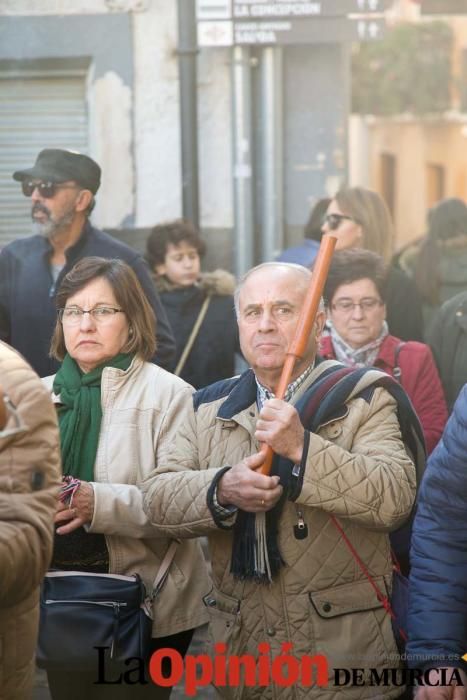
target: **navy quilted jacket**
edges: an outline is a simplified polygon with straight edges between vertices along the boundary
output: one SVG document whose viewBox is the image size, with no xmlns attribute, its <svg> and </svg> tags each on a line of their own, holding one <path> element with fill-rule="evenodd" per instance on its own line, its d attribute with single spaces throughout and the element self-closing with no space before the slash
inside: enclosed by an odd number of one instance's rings
<svg viewBox="0 0 467 700">
<path fill-rule="evenodd" d="M 414 524 L 411 551 L 411 562 L 409 616 L 409 641 L 406 652 L 415 657 L 408 660 L 413 667 L 434 666 L 447 665 L 467 668 L 465 662 L 457 660 L 467 652 L 467 384 L 465 384 L 457 400 L 440 442 L 430 457 L 421 486 L 417 513 Z"/>
</svg>

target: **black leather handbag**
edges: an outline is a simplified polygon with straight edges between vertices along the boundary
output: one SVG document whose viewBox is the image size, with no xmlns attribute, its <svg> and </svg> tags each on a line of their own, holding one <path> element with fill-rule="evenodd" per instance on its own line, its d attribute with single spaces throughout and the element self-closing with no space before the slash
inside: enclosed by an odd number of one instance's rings
<svg viewBox="0 0 467 700">
<path fill-rule="evenodd" d="M 96 647 L 105 647 L 105 655 L 109 662 L 118 664 L 131 657 L 145 658 L 149 649 L 153 622 L 151 617 L 152 603 L 164 584 L 178 545 L 178 541 L 172 541 L 158 570 L 151 595 L 147 595 L 143 582 L 138 575 L 130 576 L 69 571 L 51 571 L 46 574 L 41 588 L 39 637 L 36 658 L 39 667 L 52 669 L 97 670 L 99 653 Z"/>
<path fill-rule="evenodd" d="M 61 571 L 51 571 L 45 576 L 41 591 L 40 608 L 40 623 L 37 656 L 37 665 L 43 668 L 73 668 L 77 670 L 95 670 L 98 664 L 98 650 L 94 647 L 106 647 L 106 655 L 113 662 L 119 662 L 131 657 L 145 657 L 151 635 L 152 620 L 144 586 L 139 576 L 128 576 Z"/>
</svg>

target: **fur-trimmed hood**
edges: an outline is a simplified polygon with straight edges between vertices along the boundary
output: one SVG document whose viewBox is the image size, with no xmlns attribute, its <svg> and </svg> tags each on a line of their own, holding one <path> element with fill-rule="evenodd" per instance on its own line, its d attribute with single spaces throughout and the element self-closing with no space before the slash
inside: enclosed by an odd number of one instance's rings
<svg viewBox="0 0 467 700">
<path fill-rule="evenodd" d="M 201 273 L 197 286 L 202 290 L 209 294 L 223 296 L 231 296 L 234 292 L 236 283 L 235 278 L 232 274 L 225 270 L 219 269 L 211 272 Z M 156 288 L 159 293 L 173 291 L 181 287 L 175 285 L 164 276 L 153 274 L 153 277 Z"/>
</svg>

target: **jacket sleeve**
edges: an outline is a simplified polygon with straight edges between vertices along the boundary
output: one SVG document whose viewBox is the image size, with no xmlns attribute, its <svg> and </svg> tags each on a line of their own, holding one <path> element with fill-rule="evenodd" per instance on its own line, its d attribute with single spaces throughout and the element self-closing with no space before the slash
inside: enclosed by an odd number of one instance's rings
<svg viewBox="0 0 467 700">
<path fill-rule="evenodd" d="M 16 408 L 22 424 L 21 432 L 11 435 L 0 435 L 0 607 L 13 605 L 28 596 L 39 584 L 48 566 L 52 552 L 53 536 L 53 520 L 56 510 L 60 471 L 58 434 L 56 414 L 46 390 L 33 370 L 12 350 L 0 342 L 0 385 Z M 11 411 L 6 429 L 15 428 L 15 421 Z"/>
<path fill-rule="evenodd" d="M 198 425 L 197 416 L 191 402 L 179 407 L 173 406 L 166 420 L 166 427 L 158 445 L 156 468 L 154 474 L 149 477 L 144 484 L 144 507 L 149 519 L 161 529 L 167 536 L 184 538 L 205 535 L 214 529 L 218 529 L 208 506 L 208 491 L 216 475 L 225 465 L 215 468 L 200 469 L 198 450 L 198 440 L 206 439 L 205 429 Z"/>
<path fill-rule="evenodd" d="M 0 254 L 0 341 L 9 342 L 10 338 L 10 324 L 9 301 L 9 255 L 4 249 Z"/>
<path fill-rule="evenodd" d="M 156 329 L 157 349 L 155 359 L 156 363 L 170 372 L 173 368 L 173 361 L 175 354 L 175 340 L 168 319 L 153 282 L 147 265 L 141 256 L 137 256 L 133 262 L 132 266 L 142 286 L 153 309 L 156 317 Z"/>
<path fill-rule="evenodd" d="M 409 515 L 415 498 L 416 478 L 414 464 L 408 456 L 402 441 L 397 417 L 395 400 L 383 388 L 376 388 L 369 403 L 361 397 L 349 402 L 349 414 L 337 429 L 352 431 L 350 451 L 312 432 L 304 469 L 302 487 L 296 502 L 302 505 L 321 509 L 336 516 L 348 519 L 363 527 L 380 530 L 396 529 Z"/>
<path fill-rule="evenodd" d="M 407 651 L 410 664 L 418 668 L 424 664 L 439 666 L 445 661 L 447 666 L 466 666 L 459 658 L 466 653 L 467 607 L 467 480 L 466 476 L 467 452 L 467 385 L 465 385 L 454 407 L 453 413 L 447 424 L 442 440 L 429 458 L 420 491 L 417 511 L 414 523 L 412 540 L 408 628 L 409 636 Z"/>
<path fill-rule="evenodd" d="M 433 451 L 440 439 L 448 417 L 447 407 L 441 382 L 431 350 L 428 346 L 424 346 L 417 358 L 417 365 L 408 366 L 407 372 L 416 372 L 417 375 L 412 383 L 414 388 L 410 397 L 423 429 L 428 455 Z M 403 356 L 404 352 L 410 351 L 408 347 L 404 345 L 400 358 L 402 367 Z M 404 374 L 406 370 L 402 369 L 402 383 L 404 383 Z"/>
<path fill-rule="evenodd" d="M 193 506 L 192 499 L 187 496 L 187 488 L 180 489 L 180 480 L 176 479 L 169 482 L 164 491 L 164 498 L 160 498 L 159 490 L 160 486 L 157 481 L 157 503 L 154 518 L 152 509 L 143 509 L 143 491 L 144 481 L 133 484 L 92 482 L 95 498 L 93 519 L 88 529 L 91 532 L 99 532 L 109 535 L 117 535 L 141 538 L 165 537 L 168 531 L 162 526 L 163 516 L 168 504 L 175 496 L 179 508 L 181 503 Z M 186 386 L 177 393 L 170 402 L 170 408 L 163 419 L 161 427 L 154 440 L 155 462 L 156 466 L 173 460 L 175 445 L 189 412 L 186 407 L 191 407 L 191 387 Z M 174 470 L 179 470 L 178 451 Z"/>
</svg>

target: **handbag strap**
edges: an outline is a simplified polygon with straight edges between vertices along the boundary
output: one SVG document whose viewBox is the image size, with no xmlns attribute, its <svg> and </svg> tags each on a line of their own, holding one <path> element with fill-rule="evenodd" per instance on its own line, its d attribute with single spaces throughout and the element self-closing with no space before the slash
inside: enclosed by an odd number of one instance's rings
<svg viewBox="0 0 467 700">
<path fill-rule="evenodd" d="M 392 620 L 396 621 L 396 616 L 388 596 L 383 593 L 373 578 L 355 549 L 345 533 L 342 527 L 335 516 L 331 515 L 330 518 L 333 523 L 340 533 L 345 543 L 361 570 L 364 574 L 373 588 L 377 598 L 382 604 L 385 609 L 390 616 Z M 394 567 L 400 572 L 400 567 L 393 551 L 391 549 L 391 555 Z M 402 628 L 398 627 L 399 634 L 404 641 L 407 641 L 407 634 Z"/>
<path fill-rule="evenodd" d="M 154 601 L 162 588 L 168 576 L 169 570 L 174 558 L 180 541 L 173 540 L 169 546 L 160 566 L 154 581 L 152 593 L 150 597 L 151 601 Z"/>
<path fill-rule="evenodd" d="M 402 349 L 406 345 L 405 341 L 401 341 L 397 346 L 395 350 L 394 359 L 393 375 L 396 380 L 401 384 L 402 371 L 399 365 L 399 355 Z"/>
<path fill-rule="evenodd" d="M 180 376 L 182 370 L 185 364 L 199 331 L 201 325 L 207 312 L 211 299 L 211 295 L 208 293 L 202 305 L 183 352 L 174 371 L 175 376 Z"/>
</svg>

